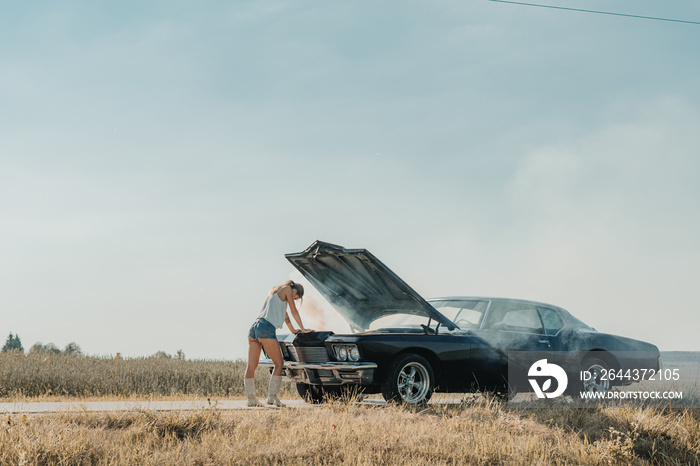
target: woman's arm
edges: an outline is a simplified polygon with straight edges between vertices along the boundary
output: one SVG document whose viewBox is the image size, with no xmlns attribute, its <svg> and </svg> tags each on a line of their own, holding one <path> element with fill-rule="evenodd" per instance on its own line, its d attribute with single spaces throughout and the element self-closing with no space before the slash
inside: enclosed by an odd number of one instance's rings
<svg viewBox="0 0 700 466">
<path fill-rule="evenodd" d="M 289 306 L 292 315 L 298 324 L 301 331 L 305 333 L 311 332 L 314 330 L 304 328 L 303 324 L 301 320 L 300 316 L 295 304 L 291 287 L 286 286 L 280 290 Z"/>
<path fill-rule="evenodd" d="M 290 319 L 288 315 L 285 312 L 285 322 L 289 329 L 292 334 L 295 334 L 299 332 L 300 331 L 294 328 Z"/>
</svg>

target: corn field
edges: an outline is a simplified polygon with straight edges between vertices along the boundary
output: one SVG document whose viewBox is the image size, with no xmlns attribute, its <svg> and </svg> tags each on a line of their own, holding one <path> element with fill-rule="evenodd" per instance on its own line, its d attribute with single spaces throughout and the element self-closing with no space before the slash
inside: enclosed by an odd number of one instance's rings
<svg viewBox="0 0 700 466">
<path fill-rule="evenodd" d="M 187 395 L 192 396 L 221 396 L 232 397 L 243 396 L 243 379 L 246 363 L 242 361 L 185 360 L 153 357 L 128 359 L 119 359 L 68 355 L 36 354 L 26 355 L 20 352 L 0 353 L 0 398 L 15 398 L 57 396 L 74 397 L 111 397 Z M 259 367 L 256 373 L 257 386 L 263 391 L 269 380 L 269 370 Z M 287 383 L 282 394 L 289 396 L 297 392 Z"/>
</svg>

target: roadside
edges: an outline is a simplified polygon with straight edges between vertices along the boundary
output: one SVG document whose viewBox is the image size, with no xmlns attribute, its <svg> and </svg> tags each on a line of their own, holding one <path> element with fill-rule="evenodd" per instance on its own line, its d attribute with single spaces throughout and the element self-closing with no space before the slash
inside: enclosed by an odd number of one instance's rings
<svg viewBox="0 0 700 466">
<path fill-rule="evenodd" d="M 54 401 L 46 402 L 18 402 L 0 403 L 0 414 L 29 414 L 52 413 L 81 412 L 112 412 L 143 411 L 186 411 L 211 409 L 224 410 L 257 409 L 262 408 L 250 408 L 246 406 L 246 400 L 228 400 L 138 400 L 126 401 L 84 401 L 58 402 Z M 300 399 L 295 400 L 282 400 L 290 408 L 306 408 L 316 406 L 306 403 Z M 279 409 L 271 406 L 261 409 Z"/>
<path fill-rule="evenodd" d="M 111 412 L 150 411 L 165 412 L 172 411 L 215 410 L 258 410 L 265 409 L 274 410 L 279 408 L 266 405 L 262 408 L 251 408 L 246 405 L 247 399 L 191 399 L 185 400 L 173 397 L 174 399 L 126 400 L 103 399 L 99 400 L 45 401 L 24 400 L 9 402 L 0 402 L 0 414 L 30 414 L 84 412 Z M 281 400 L 289 408 L 317 408 L 325 404 L 310 404 L 299 398 Z M 360 401 L 349 403 L 354 405 L 375 406 L 383 406 L 387 404 L 380 396 L 369 396 Z M 460 405 L 464 399 L 437 396 L 428 404 L 433 405 Z"/>
<path fill-rule="evenodd" d="M 332 402 L 319 405 L 308 405 L 299 400 L 288 400 L 310 410 L 270 408 L 230 409 L 221 401 L 215 406 L 201 404 L 190 410 L 158 411 L 159 404 L 150 404 L 146 410 L 132 402 L 128 411 L 90 412 L 83 408 L 78 411 L 5 414 L 0 432 L 0 465 L 35 464 L 107 464 L 120 465 L 143 464 L 173 465 L 190 464 L 426 464 L 575 464 L 598 465 L 620 464 L 646 466 L 656 465 L 699 464 L 700 434 L 697 411 L 652 408 L 580 409 L 517 409 L 495 399 L 479 398 L 470 403 L 450 403 L 448 399 L 431 400 L 427 406 L 397 406 L 376 400 L 353 403 Z M 244 400 L 230 400 L 235 406 Z"/>
</svg>

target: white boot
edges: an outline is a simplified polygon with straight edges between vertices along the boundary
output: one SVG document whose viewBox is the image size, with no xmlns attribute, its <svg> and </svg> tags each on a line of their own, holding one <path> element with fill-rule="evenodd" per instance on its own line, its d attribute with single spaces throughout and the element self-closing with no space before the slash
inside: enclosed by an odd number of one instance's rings
<svg viewBox="0 0 700 466">
<path fill-rule="evenodd" d="M 286 407 L 278 397 L 280 391 L 281 385 L 281 376 L 277 375 L 272 375 L 270 379 L 269 386 L 269 394 L 267 399 L 267 403 L 279 407 Z"/>
<path fill-rule="evenodd" d="M 248 397 L 247 404 L 248 407 L 259 407 L 263 406 L 261 402 L 256 398 L 255 393 L 255 382 L 254 378 L 244 378 L 244 385 L 245 393 Z"/>
</svg>

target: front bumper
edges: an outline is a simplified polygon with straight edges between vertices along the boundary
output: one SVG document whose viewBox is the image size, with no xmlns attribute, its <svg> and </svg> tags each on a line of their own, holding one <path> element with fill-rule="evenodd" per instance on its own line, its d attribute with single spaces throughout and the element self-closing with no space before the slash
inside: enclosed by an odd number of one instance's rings
<svg viewBox="0 0 700 466">
<path fill-rule="evenodd" d="M 305 383 L 313 385 L 342 385 L 346 384 L 361 385 L 372 385 L 374 377 L 374 371 L 377 367 L 376 363 L 362 362 L 351 363 L 337 362 L 313 363 L 305 363 L 285 361 L 282 375 L 285 377 L 285 380 L 296 383 Z M 272 370 L 273 364 L 270 359 L 264 359 L 259 362 L 260 365 L 267 366 Z"/>
</svg>

